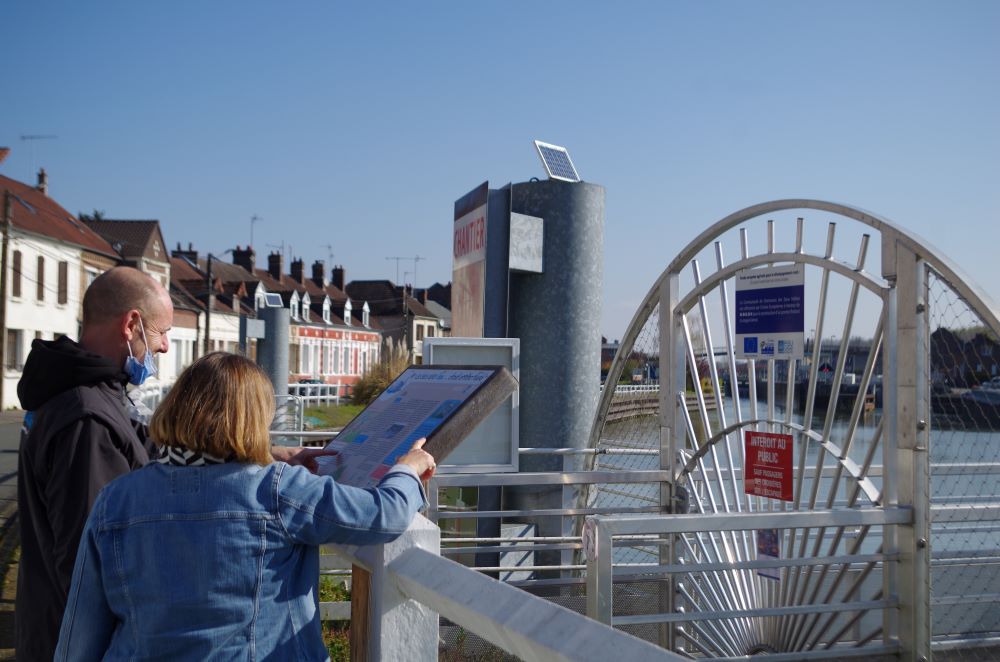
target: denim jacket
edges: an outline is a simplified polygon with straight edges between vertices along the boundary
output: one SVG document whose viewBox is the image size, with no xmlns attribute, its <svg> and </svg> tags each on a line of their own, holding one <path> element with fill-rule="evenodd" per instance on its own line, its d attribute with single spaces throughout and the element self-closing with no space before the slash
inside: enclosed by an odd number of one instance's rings
<svg viewBox="0 0 1000 662">
<path fill-rule="evenodd" d="M 333 543 L 361 545 L 388 542 L 402 533 L 424 502 L 422 488 L 412 468 L 396 466 L 376 487 L 364 490 L 337 484 L 332 478 L 312 475 L 306 469 L 277 462 L 264 467 L 233 462 L 202 466 L 152 464 L 113 481 L 98 496 L 81 539 L 55 660 L 137 659 L 198 660 L 324 660 L 329 657 L 322 641 L 317 595 L 320 544 Z"/>
</svg>

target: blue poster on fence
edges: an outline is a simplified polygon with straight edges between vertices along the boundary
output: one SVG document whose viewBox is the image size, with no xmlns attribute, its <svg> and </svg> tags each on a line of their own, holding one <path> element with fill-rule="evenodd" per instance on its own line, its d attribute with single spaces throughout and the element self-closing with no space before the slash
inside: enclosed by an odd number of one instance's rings
<svg viewBox="0 0 1000 662">
<path fill-rule="evenodd" d="M 804 265 L 798 264 L 778 267 L 766 267 L 744 270 L 736 275 L 735 318 L 736 357 L 752 359 L 799 359 L 803 358 L 804 326 Z"/>
</svg>

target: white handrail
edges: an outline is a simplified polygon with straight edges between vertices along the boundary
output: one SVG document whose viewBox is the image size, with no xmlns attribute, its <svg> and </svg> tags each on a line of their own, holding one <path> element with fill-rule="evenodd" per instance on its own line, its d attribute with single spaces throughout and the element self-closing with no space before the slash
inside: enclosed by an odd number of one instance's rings
<svg viewBox="0 0 1000 662">
<path fill-rule="evenodd" d="M 604 662 L 609 659 L 681 661 L 685 658 L 509 585 L 502 583 L 440 556 L 440 529 L 422 516 L 417 516 L 404 535 L 392 543 L 365 547 L 335 546 L 327 548 L 371 573 L 366 648 L 368 660 L 436 660 L 438 653 L 438 614 L 442 615 L 467 630 L 526 661 L 574 660 Z"/>
</svg>

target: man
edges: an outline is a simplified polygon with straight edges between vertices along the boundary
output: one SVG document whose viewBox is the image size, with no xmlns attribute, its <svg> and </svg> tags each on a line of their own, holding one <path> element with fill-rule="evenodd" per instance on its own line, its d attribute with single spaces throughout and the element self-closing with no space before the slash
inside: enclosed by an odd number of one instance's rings
<svg viewBox="0 0 1000 662">
<path fill-rule="evenodd" d="M 155 371 L 154 354 L 166 352 L 174 312 L 168 292 L 150 276 L 130 267 L 117 267 L 96 278 L 84 295 L 82 332 L 79 344 L 64 336 L 54 341 L 34 340 L 17 391 L 23 408 L 30 413 L 30 428 L 22 438 L 18 475 L 18 497 L 21 545 L 16 608 L 16 655 L 22 660 L 51 660 L 55 650 L 79 542 L 92 505 L 99 491 L 114 478 L 145 465 L 154 451 L 143 425 L 130 419 L 125 383 L 140 384 Z M 275 448 L 275 459 L 315 466 L 315 452 Z"/>
</svg>

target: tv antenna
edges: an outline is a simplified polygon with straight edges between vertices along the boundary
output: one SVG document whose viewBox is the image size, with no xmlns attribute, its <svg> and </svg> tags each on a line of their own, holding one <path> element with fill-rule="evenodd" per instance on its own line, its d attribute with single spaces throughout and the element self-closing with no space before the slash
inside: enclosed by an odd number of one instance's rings
<svg viewBox="0 0 1000 662">
<path fill-rule="evenodd" d="M 414 285 L 416 281 L 417 265 L 418 262 L 428 259 L 417 255 L 412 257 L 406 256 L 398 256 L 386 257 L 387 260 L 396 260 L 396 283 L 399 284 L 399 271 L 400 261 L 405 260 L 412 260 L 414 265 L 413 273 L 414 275 Z M 410 274 L 408 271 L 403 274 Z"/>
<path fill-rule="evenodd" d="M 254 247 L 253 246 L 254 238 L 254 224 L 263 220 L 262 218 L 255 214 L 250 217 L 250 248 Z"/>
</svg>

